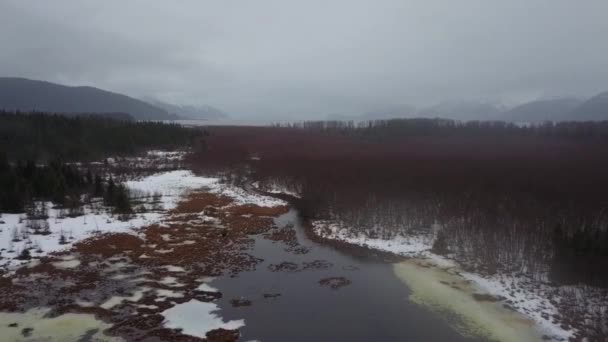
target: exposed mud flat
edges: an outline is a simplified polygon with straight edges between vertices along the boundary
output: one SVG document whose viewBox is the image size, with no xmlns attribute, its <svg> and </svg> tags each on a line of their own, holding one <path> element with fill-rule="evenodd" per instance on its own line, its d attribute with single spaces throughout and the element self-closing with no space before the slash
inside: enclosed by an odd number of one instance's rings
<svg viewBox="0 0 608 342">
<path fill-rule="evenodd" d="M 409 297 L 410 300 L 431 310 L 438 313 L 463 336 L 484 338 L 492 341 L 511 342 L 539 341 L 543 339 L 542 334 L 534 328 L 534 321 L 516 312 L 505 307 L 491 296 L 481 292 L 468 281 L 458 274 L 458 270 L 454 268 L 442 268 L 428 261 L 420 259 L 411 259 L 394 264 L 394 272 L 412 291 Z"/>
</svg>

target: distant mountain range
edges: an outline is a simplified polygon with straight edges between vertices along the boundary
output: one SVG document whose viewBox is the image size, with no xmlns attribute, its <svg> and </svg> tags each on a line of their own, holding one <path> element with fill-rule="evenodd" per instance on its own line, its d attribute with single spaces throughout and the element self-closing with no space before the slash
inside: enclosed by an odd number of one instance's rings
<svg viewBox="0 0 608 342">
<path fill-rule="evenodd" d="M 608 120 L 608 92 L 604 92 L 585 100 L 565 97 L 561 98 L 545 99 L 533 101 L 517 106 L 507 111 L 501 116 L 502 120 L 516 122 L 531 122 L 554 121 L 597 121 Z"/>
<path fill-rule="evenodd" d="M 568 116 L 570 120 L 587 120 L 591 121 L 600 120 L 608 120 L 608 92 L 603 92 L 583 102 L 575 108 L 572 111 L 569 116 Z"/>
<path fill-rule="evenodd" d="M 393 106 L 367 112 L 363 114 L 354 116 L 340 115 L 334 114 L 327 117 L 331 120 L 379 120 L 395 118 L 444 118 L 467 121 L 468 120 L 500 120 L 500 115 L 505 110 L 501 107 L 493 104 L 473 101 L 447 101 L 429 107 L 419 108 L 407 105 Z"/>
<path fill-rule="evenodd" d="M 360 116 L 361 119 L 368 120 L 378 120 L 385 119 L 393 117 L 402 118 L 406 118 L 416 116 L 417 110 L 415 107 L 407 105 L 403 105 L 397 106 L 390 107 L 368 112 Z"/>
<path fill-rule="evenodd" d="M 525 122 L 534 123 L 546 121 L 595 121 L 608 120 L 608 92 L 604 92 L 585 100 L 569 97 L 561 97 L 549 99 L 540 99 L 524 103 L 509 109 L 502 106 L 489 103 L 470 101 L 460 101 L 444 102 L 428 107 L 417 109 L 407 105 L 391 107 L 353 116 L 332 114 L 328 119 L 335 120 L 376 120 L 396 118 L 443 118 L 466 121 L 471 120 L 495 120 L 511 122 Z"/>
<path fill-rule="evenodd" d="M 167 111 L 147 103 L 128 96 L 103 90 L 97 88 L 84 86 L 74 87 L 61 85 L 48 82 L 18 78 L 0 78 L 0 109 L 11 110 L 21 110 L 25 111 L 32 110 L 59 113 L 126 113 L 138 120 L 163 120 L 172 118 Z"/>
<path fill-rule="evenodd" d="M 456 120 L 461 120 L 465 121 L 470 120 L 497 120 L 504 109 L 497 105 L 489 103 L 470 101 L 448 101 L 426 108 L 419 110 L 417 114 L 420 117 L 435 117 L 448 118 Z"/>
<path fill-rule="evenodd" d="M 163 102 L 155 99 L 143 99 L 147 102 L 166 111 L 171 115 L 177 116 L 183 119 L 202 120 L 215 120 L 226 119 L 229 117 L 226 113 L 219 109 L 208 105 L 195 106 L 187 105 L 182 106 Z"/>
<path fill-rule="evenodd" d="M 142 100 L 92 87 L 83 86 L 75 87 L 21 78 L 0 78 L 0 109 L 12 111 L 16 110 L 61 113 L 74 115 L 97 114 L 119 118 L 132 118 L 138 120 L 173 120 L 177 119 L 216 120 L 228 118 L 227 114 L 213 106 L 185 106 L 166 103 L 154 99 Z M 513 122 L 574 121 L 589 121 L 608 120 L 608 92 L 603 92 L 586 100 L 564 97 L 531 101 L 509 109 L 489 103 L 470 101 L 459 101 L 445 102 L 432 106 L 418 109 L 407 105 L 395 106 L 368 112 L 358 115 L 348 115 L 334 114 L 327 118 L 334 120 L 370 120 L 396 118 L 426 117 L 431 118 L 439 117 L 460 120 L 499 120 Z"/>
<path fill-rule="evenodd" d="M 528 102 L 517 106 L 507 111 L 502 115 L 502 119 L 506 121 L 517 122 L 535 122 L 550 121 L 569 120 L 571 116 L 572 111 L 584 101 L 574 98 L 554 98 L 552 99 L 545 99 Z"/>
<path fill-rule="evenodd" d="M 42 81 L 19 78 L 0 78 L 0 109 L 11 111 L 19 110 L 24 111 L 34 111 L 58 113 L 69 115 L 103 115 L 109 117 L 124 119 L 131 118 L 137 120 L 160 120 L 193 119 L 215 120 L 221 118 L 226 118 L 226 114 L 218 109 L 208 106 L 195 107 L 191 106 L 179 106 L 151 100 L 151 103 L 120 94 L 86 86 L 68 86 Z"/>
</svg>

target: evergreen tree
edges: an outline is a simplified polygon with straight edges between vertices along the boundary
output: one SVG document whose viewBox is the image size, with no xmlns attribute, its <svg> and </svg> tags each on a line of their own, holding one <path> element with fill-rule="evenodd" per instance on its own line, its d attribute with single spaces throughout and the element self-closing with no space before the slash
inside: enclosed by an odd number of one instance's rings
<svg viewBox="0 0 608 342">
<path fill-rule="evenodd" d="M 95 197 L 99 197 L 103 196 L 104 192 L 104 189 L 102 180 L 101 176 L 97 174 L 96 176 L 95 174 L 94 185 L 94 189 L 93 194 Z"/>
<path fill-rule="evenodd" d="M 113 179 L 111 175 L 110 177 L 106 188 L 105 197 L 105 201 L 106 205 L 110 206 L 114 205 L 115 195 L 115 184 Z"/>
</svg>

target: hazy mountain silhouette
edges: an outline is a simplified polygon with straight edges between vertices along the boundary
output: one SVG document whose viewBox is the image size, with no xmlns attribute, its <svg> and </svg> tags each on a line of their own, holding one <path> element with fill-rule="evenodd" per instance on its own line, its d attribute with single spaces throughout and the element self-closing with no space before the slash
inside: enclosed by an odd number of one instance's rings
<svg viewBox="0 0 608 342">
<path fill-rule="evenodd" d="M 361 118 L 368 120 L 382 119 L 399 118 L 408 118 L 415 117 L 417 113 L 417 109 L 415 107 L 407 105 L 400 105 L 402 106 L 397 106 L 385 108 L 373 111 L 368 112 L 362 115 Z"/>
<path fill-rule="evenodd" d="M 567 120 L 574 109 L 584 101 L 574 98 L 554 98 L 552 99 L 544 99 L 527 102 L 510 109 L 502 115 L 502 120 L 514 122 L 534 122 Z"/>
<path fill-rule="evenodd" d="M 379 120 L 397 118 L 443 118 L 457 120 L 499 120 L 503 109 L 498 106 L 493 104 L 473 101 L 446 101 L 435 105 L 418 109 L 409 105 L 404 105 L 381 108 L 376 110 L 370 111 L 360 115 L 353 116 L 333 114 L 327 118 L 333 120 Z"/>
<path fill-rule="evenodd" d="M 458 120 L 495 120 L 500 119 L 500 115 L 503 111 L 502 107 L 489 103 L 470 101 L 446 101 L 430 107 L 424 108 L 418 111 L 417 116 L 420 117 L 434 117 Z"/>
<path fill-rule="evenodd" d="M 197 106 L 185 105 L 184 106 L 172 104 L 153 99 L 146 98 L 145 101 L 155 106 L 163 109 L 170 114 L 184 119 L 205 120 L 214 120 L 227 119 L 229 116 L 221 110 L 212 106 L 206 105 Z"/>
<path fill-rule="evenodd" d="M 22 78 L 0 78 L 0 109 L 11 110 L 31 110 L 60 113 L 126 113 L 138 120 L 160 120 L 172 118 L 167 111 L 140 100 L 124 95 L 86 86 L 73 87 L 56 84 L 44 81 L 31 80 Z"/>
<path fill-rule="evenodd" d="M 593 121 L 608 120 L 608 92 L 603 92 L 583 102 L 575 108 L 568 114 L 567 119 L 571 120 L 580 121 Z"/>
</svg>

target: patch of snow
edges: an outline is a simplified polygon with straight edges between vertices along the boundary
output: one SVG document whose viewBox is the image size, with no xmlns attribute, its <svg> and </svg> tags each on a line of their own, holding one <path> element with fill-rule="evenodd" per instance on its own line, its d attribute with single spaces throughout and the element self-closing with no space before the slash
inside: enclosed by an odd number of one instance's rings
<svg viewBox="0 0 608 342">
<path fill-rule="evenodd" d="M 262 207 L 274 207 L 288 205 L 285 201 L 268 196 L 265 196 L 250 192 L 238 187 L 216 183 L 211 189 L 211 192 L 217 194 L 232 198 L 237 204 L 251 204 L 256 205 Z"/>
<path fill-rule="evenodd" d="M 159 173 L 137 180 L 127 181 L 125 184 L 129 189 L 148 194 L 161 193 L 164 208 L 168 210 L 175 208 L 180 198 L 184 195 L 193 190 L 206 188 L 211 193 L 232 198 L 236 204 L 252 204 L 264 207 L 273 207 L 286 205 L 286 202 L 269 196 L 264 196 L 250 192 L 238 187 L 220 183 L 219 178 L 214 178 L 197 176 L 189 170 L 178 170 Z"/>
<path fill-rule="evenodd" d="M 147 156 L 162 158 L 165 158 L 171 160 L 181 160 L 185 156 L 187 152 L 183 151 L 167 151 L 155 150 L 151 150 L 146 152 Z"/>
<path fill-rule="evenodd" d="M 215 277 L 200 277 L 202 278 L 198 278 L 197 281 L 200 282 L 209 283 L 215 280 L 217 278 Z"/>
<path fill-rule="evenodd" d="M 170 272 L 186 272 L 186 270 L 182 267 L 180 266 L 168 265 L 163 267 Z"/>
<path fill-rule="evenodd" d="M 191 191 L 217 185 L 218 179 L 214 178 L 201 177 L 194 175 L 190 170 L 177 170 L 175 171 L 163 172 L 151 175 L 138 180 L 125 181 L 125 185 L 130 189 L 139 192 L 151 194 L 158 193 L 162 194 L 162 201 L 165 209 L 169 210 L 175 208 L 181 197 Z"/>
<path fill-rule="evenodd" d="M 184 297 L 184 294 L 182 293 L 170 290 L 162 289 L 157 289 L 156 292 L 158 298 L 154 301 L 160 302 L 158 301 L 162 301 L 167 298 L 180 298 Z"/>
<path fill-rule="evenodd" d="M 111 279 L 116 280 L 123 280 L 128 278 L 131 276 L 128 274 L 124 274 L 125 273 L 121 274 L 118 274 L 111 277 Z"/>
<path fill-rule="evenodd" d="M 175 306 L 162 312 L 162 314 L 165 318 L 164 325 L 169 328 L 178 329 L 182 329 L 183 333 L 194 336 L 204 338 L 207 332 L 217 329 L 235 330 L 245 326 L 244 320 L 234 320 L 226 322 L 220 317 L 216 313 L 219 309 L 216 304 L 203 302 L 193 299 L 188 302 L 183 303 Z"/>
<path fill-rule="evenodd" d="M 155 253 L 161 254 L 165 254 L 173 252 L 175 250 L 172 248 L 170 249 L 162 249 L 154 250 Z"/>
<path fill-rule="evenodd" d="M 179 243 L 173 243 L 170 245 L 174 246 L 187 245 L 191 245 L 196 243 L 196 241 L 192 240 L 185 240 Z"/>
<path fill-rule="evenodd" d="M 145 226 L 160 220 L 161 215 L 157 213 L 148 213 L 137 216 L 127 221 L 122 221 L 109 213 L 95 210 L 87 206 L 83 207 L 85 215 L 77 217 L 63 217 L 60 210 L 51 208 L 51 204 L 47 203 L 49 217 L 46 221 L 49 227 L 49 235 L 35 235 L 30 233 L 26 238 L 20 237 L 18 241 L 14 241 L 14 233 L 27 231 L 25 214 L 2 214 L 2 220 L 6 223 L 0 224 L 0 267 L 9 269 L 28 264 L 28 261 L 19 260 L 15 259 L 23 249 L 29 248 L 33 257 L 42 257 L 54 252 L 70 249 L 74 243 L 93 236 L 99 233 L 135 233 L 133 229 Z M 63 234 L 66 244 L 61 244 L 60 238 Z"/>
<path fill-rule="evenodd" d="M 252 183 L 252 186 L 261 191 L 274 194 L 284 194 L 292 196 L 297 198 L 301 198 L 300 193 L 297 191 L 289 188 L 283 184 L 279 182 L 265 182 L 263 187 L 260 186 L 260 183 L 256 181 L 256 182 Z"/>
<path fill-rule="evenodd" d="M 95 303 L 87 301 L 80 300 L 76 300 L 76 305 L 83 307 L 94 307 L 95 305 Z"/>
<path fill-rule="evenodd" d="M 69 260 L 65 260 L 57 262 L 53 262 L 52 265 L 57 268 L 64 269 L 68 269 L 77 267 L 81 264 L 80 260 L 76 259 L 67 259 Z"/>
<path fill-rule="evenodd" d="M 112 297 L 108 300 L 100 305 L 100 307 L 107 310 L 113 308 L 113 307 L 122 303 L 125 301 L 136 302 L 143 298 L 144 293 L 148 291 L 150 289 L 146 288 L 142 288 L 134 292 L 133 295 L 129 296 L 116 296 Z"/>
<path fill-rule="evenodd" d="M 183 284 L 179 283 L 175 277 L 171 276 L 167 276 L 160 280 L 159 283 L 165 285 L 173 287 L 180 287 L 184 286 Z"/>
<path fill-rule="evenodd" d="M 407 237 L 401 236 L 397 236 L 390 240 L 375 238 L 370 238 L 362 233 L 353 234 L 351 229 L 336 222 L 319 220 L 312 222 L 314 232 L 323 238 L 339 240 L 352 244 L 401 255 L 408 256 L 417 255 L 422 252 L 429 250 L 432 245 L 432 236 L 424 236 L 420 235 Z"/>
<path fill-rule="evenodd" d="M 148 305 L 142 304 L 137 306 L 139 308 L 155 310 L 158 309 L 158 306 L 154 305 Z"/>
<path fill-rule="evenodd" d="M 215 288 L 210 286 L 206 283 L 202 283 L 201 285 L 197 287 L 197 290 L 201 291 L 210 292 L 219 292 L 219 290 Z"/>
</svg>

